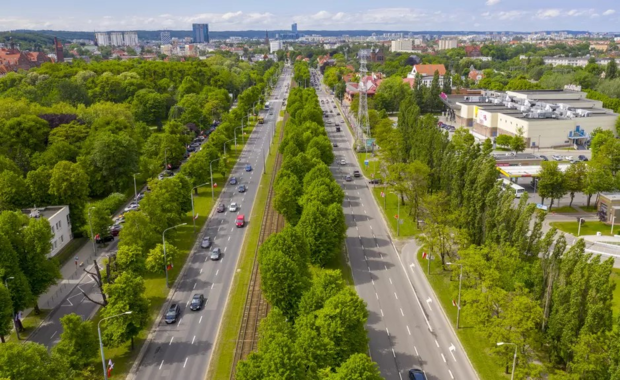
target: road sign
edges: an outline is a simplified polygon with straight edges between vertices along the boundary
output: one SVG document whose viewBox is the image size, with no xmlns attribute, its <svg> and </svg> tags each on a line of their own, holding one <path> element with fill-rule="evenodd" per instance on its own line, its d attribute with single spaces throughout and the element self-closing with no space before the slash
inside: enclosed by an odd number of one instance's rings
<svg viewBox="0 0 620 380">
<path fill-rule="evenodd" d="M 367 166 L 369 165 L 369 160 L 364 160 L 364 165 Z"/>
<path fill-rule="evenodd" d="M 215 183 L 214 182 L 213 187 L 218 187 L 217 183 Z"/>
</svg>

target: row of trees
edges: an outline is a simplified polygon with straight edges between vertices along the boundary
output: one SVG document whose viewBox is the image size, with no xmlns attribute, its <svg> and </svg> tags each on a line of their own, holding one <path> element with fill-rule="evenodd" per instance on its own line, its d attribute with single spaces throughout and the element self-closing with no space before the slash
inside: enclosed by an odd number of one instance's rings
<svg viewBox="0 0 620 380">
<path fill-rule="evenodd" d="M 368 317 L 365 304 L 350 287 L 346 286 L 340 271 L 319 268 L 332 260 L 341 252 L 346 227 L 341 204 L 345 195 L 333 178 L 328 166 L 333 160 L 333 154 L 322 123 L 319 102 L 314 90 L 294 88 L 289 95 L 287 110 L 290 114 L 281 148 L 284 160 L 275 185 L 275 208 L 285 216 L 288 224 L 284 230 L 269 237 L 259 249 L 259 264 L 263 294 L 273 307 L 266 319 L 261 322 L 258 350 L 237 366 L 236 377 L 240 379 L 262 379 L 270 377 L 305 379 L 352 379 L 377 380 L 381 378 L 376 366 L 366 354 L 368 341 L 364 327 Z"/>
<path fill-rule="evenodd" d="M 569 249 L 565 240 L 554 228 L 544 235 L 543 224 L 546 214 L 527 202 L 527 193 L 515 204 L 513 193 L 502 190 L 498 183 L 495 161 L 491 156 L 492 144 L 490 140 L 478 145 L 471 135 L 458 130 L 451 139 L 436 126 L 436 119 L 429 115 L 422 116 L 410 95 L 401 105 L 397 129 L 391 128 L 387 123 L 375 122 L 374 129 L 382 162 L 381 172 L 388 185 L 399 193 L 405 209 L 415 219 L 425 221 L 419 237 L 431 255 L 441 259 L 444 270 L 448 270 L 447 262 L 463 265 L 463 280 L 461 324 L 467 324 L 491 342 L 508 341 L 517 343 L 521 357 L 516 378 L 540 378 L 550 375 L 557 379 L 590 378 L 612 379 L 618 369 L 619 358 L 611 350 L 610 339 L 615 339 L 611 307 L 613 284 L 610 279 L 612 263 L 585 253 L 582 240 Z M 512 360 L 511 352 L 498 348 L 488 347 L 508 365 Z M 544 366 L 533 362 L 547 357 Z M 588 349 L 597 354 L 595 358 L 588 356 Z M 452 275 L 457 281 L 459 272 L 455 270 Z M 546 186 L 541 176 L 539 188 Z M 454 281 L 455 297 L 459 282 Z M 594 161 L 600 158 L 603 153 L 596 153 Z"/>
</svg>

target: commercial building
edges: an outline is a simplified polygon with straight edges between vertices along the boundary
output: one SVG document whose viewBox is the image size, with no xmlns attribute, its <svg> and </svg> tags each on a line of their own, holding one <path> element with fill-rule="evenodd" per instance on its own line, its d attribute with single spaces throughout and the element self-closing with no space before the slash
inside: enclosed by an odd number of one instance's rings
<svg viewBox="0 0 620 380">
<path fill-rule="evenodd" d="M 139 41 L 137 32 L 124 32 L 124 46 L 139 46 Z"/>
<path fill-rule="evenodd" d="M 444 77 L 446 74 L 446 70 L 444 64 L 421 64 L 413 66 L 411 73 L 408 74 L 407 78 L 416 78 L 417 75 L 419 75 L 423 85 L 429 87 L 431 86 L 432 82 L 435 72 L 438 72 L 439 76 L 439 87 L 443 86 Z"/>
<path fill-rule="evenodd" d="M 413 49 L 413 40 L 409 39 L 400 39 L 392 41 L 391 42 L 391 51 L 394 52 L 411 52 Z"/>
<path fill-rule="evenodd" d="M 270 53 L 273 53 L 279 50 L 282 50 L 282 43 L 280 40 L 270 41 Z"/>
<path fill-rule="evenodd" d="M 23 209 L 22 212 L 32 218 L 44 218 L 48 220 L 50 224 L 52 234 L 52 238 L 50 242 L 51 246 L 51 251 L 48 257 L 51 258 L 58 254 L 62 248 L 66 246 L 73 238 L 71 227 L 70 213 L 69 206 L 65 205 L 60 206 L 49 206 L 41 208 Z"/>
<path fill-rule="evenodd" d="M 208 24 L 194 24 L 192 25 L 193 29 L 193 38 L 195 43 L 208 43 L 210 42 L 209 35 L 209 28 Z"/>
<path fill-rule="evenodd" d="M 474 135 L 480 138 L 494 138 L 502 134 L 513 136 L 522 133 L 528 147 L 540 147 L 545 148 L 571 146 L 578 147 L 587 146 L 592 132 L 595 128 L 614 131 L 618 115 L 611 110 L 603 108 L 601 101 L 586 98 L 587 94 L 578 87 L 568 87 L 563 90 L 543 90 L 498 92 L 494 91 L 483 91 L 481 95 L 460 95 L 442 96 L 443 101 L 451 110 L 455 116 L 456 126 L 469 128 Z"/>
<path fill-rule="evenodd" d="M 98 46 L 110 46 L 110 38 L 108 34 L 109 33 L 95 33 L 95 37 L 96 43 Z"/>
<path fill-rule="evenodd" d="M 291 30 L 293 34 L 297 34 L 298 32 L 297 23 L 293 23 L 291 26 Z"/>
<path fill-rule="evenodd" d="M 438 42 L 438 50 L 446 50 L 456 48 L 458 47 L 458 40 L 454 38 L 447 38 L 445 39 L 440 39 Z"/>
<path fill-rule="evenodd" d="M 160 33 L 161 43 L 163 45 L 167 45 L 171 44 L 171 35 L 169 31 L 163 31 Z"/>
<path fill-rule="evenodd" d="M 606 223 L 615 224 L 616 221 L 620 222 L 620 193 L 610 193 L 604 192 L 599 194 L 597 205 L 597 213 L 599 220 Z"/>
</svg>

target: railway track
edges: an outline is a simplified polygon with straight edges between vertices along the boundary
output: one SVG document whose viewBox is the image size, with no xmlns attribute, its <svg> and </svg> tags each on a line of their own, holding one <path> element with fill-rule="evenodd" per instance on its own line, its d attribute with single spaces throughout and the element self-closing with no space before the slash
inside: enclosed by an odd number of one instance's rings
<svg viewBox="0 0 620 380">
<path fill-rule="evenodd" d="M 270 235 L 279 231 L 284 228 L 285 221 L 283 216 L 278 213 L 273 207 L 274 187 L 276 176 L 282 163 L 282 155 L 276 151 L 276 157 L 273 171 L 271 175 L 270 184 L 266 207 L 261 226 L 259 241 L 254 254 L 252 271 L 245 302 L 243 318 L 236 345 L 232 371 L 231 372 L 231 379 L 235 378 L 236 367 L 238 362 L 246 358 L 252 352 L 256 350 L 258 342 L 258 328 L 261 320 L 267 316 L 270 306 L 263 297 L 260 285 L 260 273 L 258 263 L 258 252 L 259 248 Z M 280 132 L 279 141 L 281 142 L 283 137 L 284 129 L 283 127 Z M 284 124 L 287 118 L 285 117 Z"/>
</svg>

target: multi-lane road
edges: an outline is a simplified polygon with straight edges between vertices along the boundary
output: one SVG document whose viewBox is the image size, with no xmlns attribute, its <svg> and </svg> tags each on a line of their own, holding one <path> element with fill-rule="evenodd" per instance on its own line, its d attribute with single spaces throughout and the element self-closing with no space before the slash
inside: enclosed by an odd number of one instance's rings
<svg viewBox="0 0 620 380">
<path fill-rule="evenodd" d="M 345 181 L 344 176 L 360 169 L 352 148 L 353 138 L 337 108 L 334 108 L 333 98 L 322 90 L 318 90 L 323 109 L 335 111 L 325 119 L 331 121 L 326 127 L 330 140 L 339 146 L 334 148 L 335 158 L 331 170 L 345 192 L 344 209 L 347 227 L 346 245 L 356 289 L 359 295 L 366 301 L 369 313 L 367 328 L 370 340 L 370 356 L 378 363 L 382 376 L 386 379 L 408 379 L 408 370 L 412 368 L 422 368 L 430 380 L 455 379 L 474 379 L 478 378 L 455 334 L 414 257 L 403 260 L 393 245 L 385 222 L 369 188 L 368 179 L 354 177 L 352 182 Z M 334 122 L 339 122 L 342 132 L 336 132 Z M 347 164 L 339 163 L 343 158 Z"/>
<path fill-rule="evenodd" d="M 270 100 L 272 114 L 265 114 L 265 123 L 256 127 L 253 131 L 231 174 L 240 182 L 236 185 L 217 184 L 224 187 L 219 199 L 227 206 L 226 212 L 213 214 L 201 232 L 190 257 L 184 275 L 178 282 L 169 304 L 178 303 L 182 310 L 180 319 L 174 324 L 167 325 L 162 319 L 158 319 L 154 327 L 153 338 L 149 341 L 134 378 L 147 380 L 162 379 L 203 379 L 207 369 L 236 267 L 246 228 L 236 228 L 235 223 L 238 214 L 245 214 L 247 224 L 261 222 L 249 218 L 264 166 L 264 154 L 267 155 L 277 119 L 282 105 L 285 84 L 290 80 L 289 69 L 285 69 L 273 93 L 279 98 Z M 193 295 L 198 293 L 203 294 L 207 300 L 203 310 L 190 312 L 189 305 Z M 213 239 L 213 247 L 209 250 L 200 248 L 200 239 L 206 235 Z M 217 247 L 222 249 L 222 258 L 218 261 L 211 261 L 209 257 L 210 250 Z M 238 212 L 228 212 L 228 205 L 235 201 L 240 207 Z M 236 188 L 241 184 L 247 185 L 246 193 L 239 193 Z M 244 171 L 247 163 L 254 169 L 250 172 Z"/>
</svg>

